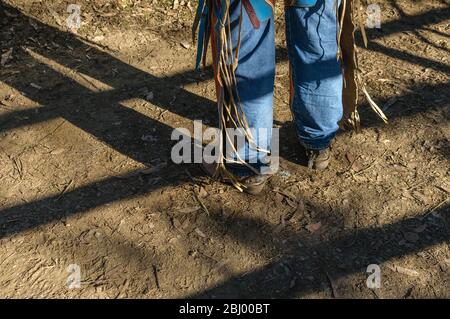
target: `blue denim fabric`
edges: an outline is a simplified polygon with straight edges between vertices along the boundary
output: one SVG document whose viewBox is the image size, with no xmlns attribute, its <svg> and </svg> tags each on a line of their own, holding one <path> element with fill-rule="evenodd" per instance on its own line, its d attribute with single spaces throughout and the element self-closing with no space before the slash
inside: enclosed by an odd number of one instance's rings
<svg viewBox="0 0 450 319">
<path fill-rule="evenodd" d="M 300 142 L 309 149 L 323 149 L 329 146 L 338 129 L 338 123 L 342 116 L 342 98 L 343 80 L 340 63 L 337 59 L 337 27 L 335 7 L 335 0 L 318 0 L 314 7 L 290 7 L 286 9 L 286 33 L 289 59 L 291 64 L 294 89 L 294 96 L 292 106 L 292 110 Z M 254 28 L 245 10 L 241 27 L 241 44 L 239 54 L 239 64 L 236 70 L 237 88 L 242 108 L 251 129 L 264 128 L 271 130 L 273 123 L 273 92 L 275 73 L 275 52 L 274 17 L 262 22 L 259 29 Z M 240 0 L 234 0 L 230 9 L 232 41 L 235 48 L 238 40 L 239 16 L 241 11 Z M 250 151 L 247 144 L 238 150 L 239 155 L 248 162 L 261 166 L 261 153 L 255 158 L 255 153 Z M 260 147 L 267 149 L 270 145 L 270 140 L 258 141 Z M 232 168 L 241 175 L 243 170 L 238 169 Z"/>
<path fill-rule="evenodd" d="M 254 28 L 246 11 L 243 8 L 243 17 L 241 27 L 241 44 L 239 50 L 239 63 L 235 72 L 236 75 L 238 98 L 249 127 L 255 135 L 255 141 L 259 147 L 266 150 L 270 150 L 273 121 L 273 92 L 275 73 L 275 43 L 274 24 L 273 17 L 262 22 L 258 29 Z M 240 158 L 251 164 L 256 168 L 263 166 L 263 162 L 266 155 L 264 152 L 258 152 L 246 143 L 237 149 Z M 239 33 L 239 19 L 241 11 L 241 1 L 235 0 L 230 7 L 231 35 L 233 46 L 236 49 Z M 234 159 L 238 158 L 234 153 Z M 259 136 L 258 132 L 264 133 Z"/>
<path fill-rule="evenodd" d="M 338 123 L 343 116 L 342 101 L 343 79 L 340 61 L 337 60 L 337 16 L 335 8 L 335 0 L 318 0 L 315 6 L 310 8 L 288 7 L 285 12 L 288 53 L 292 69 L 292 78 L 294 86 L 294 96 L 292 106 L 293 115 L 300 141 L 307 148 L 320 150 L 329 146 L 338 129 Z"/>
</svg>

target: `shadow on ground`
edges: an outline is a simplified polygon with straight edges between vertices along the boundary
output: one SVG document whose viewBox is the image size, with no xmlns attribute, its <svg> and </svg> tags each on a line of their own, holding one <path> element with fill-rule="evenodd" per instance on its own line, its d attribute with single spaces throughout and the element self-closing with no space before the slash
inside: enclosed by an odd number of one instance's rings
<svg viewBox="0 0 450 319">
<path fill-rule="evenodd" d="M 14 41 L 17 47 L 24 45 L 23 41 L 32 37 L 40 44 L 33 47 L 33 52 L 68 68 L 76 70 L 113 87 L 109 90 L 94 92 L 65 77 L 40 60 L 34 60 L 33 73 L 47 75 L 37 79 L 36 84 L 44 88 L 49 78 L 57 84 L 51 91 L 39 90 L 25 84 L 21 75 L 9 75 L 0 80 L 41 105 L 38 109 L 31 109 L 8 113 L 0 117 L 0 132 L 57 118 L 63 118 L 119 152 L 141 163 L 148 164 L 169 156 L 172 143 L 169 139 L 173 128 L 157 120 L 150 118 L 122 105 L 121 101 L 140 97 L 143 87 L 166 93 L 156 96 L 152 103 L 159 107 L 191 120 L 199 113 L 212 120 L 215 116 L 214 102 L 179 88 L 191 81 L 204 81 L 211 78 L 210 69 L 200 74 L 190 71 L 163 78 L 159 78 L 118 60 L 109 54 L 69 33 L 62 32 L 25 15 L 16 9 L 0 1 L 0 20 L 5 24 L 12 23 L 20 28 Z M 448 241 L 448 205 L 429 215 L 403 220 L 380 227 L 358 229 L 321 241 L 315 238 L 301 237 L 287 229 L 286 237 L 290 240 L 282 246 L 288 258 L 276 259 L 271 263 L 248 274 L 234 277 L 212 288 L 190 296 L 194 298 L 205 297 L 297 297 L 323 288 L 319 284 L 304 279 L 319 269 L 324 279 L 338 279 L 351 274 L 363 272 L 368 264 L 385 262 L 394 258 L 418 252 L 428 247 Z M 180 178 L 185 168 L 169 163 L 167 167 L 154 175 L 164 176 L 164 181 L 156 184 L 150 184 L 153 175 L 137 178 L 133 171 L 126 176 L 107 178 L 62 194 L 2 209 L 0 213 L 0 239 L 69 217 L 108 203 L 147 194 L 165 186 L 186 184 L 189 178 Z M 221 213 L 215 212 L 210 217 L 209 226 L 212 230 L 225 224 L 231 228 L 224 235 L 247 247 L 257 250 L 262 246 L 271 246 L 260 232 L 274 233 L 273 227 L 259 220 L 240 217 L 239 211 L 225 221 Z M 420 17 L 403 16 L 401 20 L 388 23 L 381 33 L 374 31 L 369 33 L 369 38 L 374 39 L 396 32 L 413 31 L 418 27 L 410 20 L 419 19 L 432 22 L 447 20 L 450 16 L 450 7 L 444 10 L 424 12 Z M 374 43 L 368 48 L 389 56 L 446 73 L 450 73 L 447 65 Z M 411 93 L 401 97 L 405 103 L 438 95 L 448 97 L 448 83 L 436 85 L 419 84 L 409 88 Z M 419 226 L 430 219 L 441 221 L 441 226 L 432 221 L 417 243 L 407 246 L 398 244 L 398 239 L 404 231 Z M 161 148 L 150 152 L 143 152 L 139 139 L 151 127 L 155 128 L 163 139 Z M 411 116 L 428 111 L 421 108 L 410 107 L 388 115 L 392 119 Z M 33 59 L 28 51 L 22 50 L 16 57 L 18 63 Z M 282 136 L 291 137 L 295 135 L 286 123 L 276 123 L 283 126 Z M 373 127 L 381 125 L 380 121 L 372 117 L 365 124 Z M 279 61 L 286 60 L 286 52 L 279 48 L 277 55 Z M 118 126 L 113 124 L 115 120 L 126 118 L 126 122 Z M 201 174 L 198 169 L 192 169 L 194 175 Z M 173 103 L 174 94 L 179 102 Z M 52 48 L 53 43 L 59 44 L 57 48 Z M 89 52 L 90 58 L 86 58 L 85 52 Z M 273 245 L 272 250 L 281 249 Z M 30 20 L 36 27 L 31 27 Z"/>
</svg>

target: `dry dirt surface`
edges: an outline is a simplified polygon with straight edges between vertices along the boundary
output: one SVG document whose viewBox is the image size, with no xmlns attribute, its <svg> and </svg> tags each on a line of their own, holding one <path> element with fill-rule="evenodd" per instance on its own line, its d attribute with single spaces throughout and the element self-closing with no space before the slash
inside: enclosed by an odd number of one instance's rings
<svg viewBox="0 0 450 319">
<path fill-rule="evenodd" d="M 195 51 L 190 32 L 196 1 L 110 1 L 102 0 L 78 1 L 81 5 L 81 29 L 67 29 L 68 1 L 0 0 L 0 293 L 0 297 L 117 298 L 219 297 L 254 298 L 450 298 L 449 209 L 450 104 L 449 75 L 450 2 L 442 0 L 404 1 L 382 1 L 382 29 L 368 29 L 369 49 L 363 49 L 359 36 L 361 67 L 369 91 L 391 120 L 387 125 L 375 116 L 363 98 L 360 104 L 362 132 L 341 131 L 334 144 L 331 168 L 323 173 L 307 169 L 293 129 L 288 103 L 288 70 L 281 2 L 277 8 L 277 67 L 275 102 L 275 125 L 281 129 L 281 168 L 262 195 L 253 197 L 207 178 L 197 165 L 177 165 L 170 160 L 172 130 L 180 126 L 192 130 L 192 121 L 197 119 L 212 127 L 215 122 L 214 86 L 210 68 L 197 72 L 193 70 Z M 367 266 L 376 263 L 381 269 L 381 288 L 369 289 L 366 284 Z M 80 288 L 68 285 L 79 266 Z"/>
</svg>

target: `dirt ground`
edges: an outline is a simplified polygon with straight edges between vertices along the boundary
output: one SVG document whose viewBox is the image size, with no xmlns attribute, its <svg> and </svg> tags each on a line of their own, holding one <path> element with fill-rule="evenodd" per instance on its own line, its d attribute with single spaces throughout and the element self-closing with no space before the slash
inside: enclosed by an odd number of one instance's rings
<svg viewBox="0 0 450 319">
<path fill-rule="evenodd" d="M 170 159 L 172 129 L 179 127 L 192 128 L 192 120 L 203 120 L 208 126 L 215 123 L 214 85 L 210 69 L 193 72 L 195 53 L 190 31 L 196 1 L 81 1 L 82 25 L 79 30 L 67 30 L 67 1 L 0 0 L 0 138 L 0 297 L 117 298 L 219 297 L 254 298 L 450 298 L 449 212 L 450 208 L 450 106 L 449 73 L 450 1 L 438 0 L 382 1 L 382 29 L 368 29 L 369 47 L 363 50 L 359 37 L 361 68 L 369 91 L 389 117 L 389 124 L 384 124 L 361 98 L 362 132 L 341 131 L 333 146 L 331 169 L 319 173 L 306 169 L 292 124 L 288 101 L 288 71 L 281 1 L 277 8 L 277 69 L 275 103 L 275 125 L 281 129 L 281 168 L 262 195 L 253 197 L 208 179 L 196 165 L 175 165 Z M 369 289 L 366 285 L 369 264 L 379 264 L 381 271 L 381 289 Z M 80 266 L 81 288 L 68 289 L 69 265 Z"/>
</svg>

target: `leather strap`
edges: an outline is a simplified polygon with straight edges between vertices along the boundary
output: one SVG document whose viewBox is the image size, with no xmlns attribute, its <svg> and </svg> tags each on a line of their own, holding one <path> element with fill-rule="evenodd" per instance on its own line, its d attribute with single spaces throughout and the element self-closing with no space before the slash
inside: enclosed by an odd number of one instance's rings
<svg viewBox="0 0 450 319">
<path fill-rule="evenodd" d="M 243 1 L 243 5 L 245 9 L 246 10 L 252 24 L 255 29 L 259 29 L 260 25 L 260 21 L 258 19 L 255 11 L 249 0 L 241 0 Z"/>
</svg>

